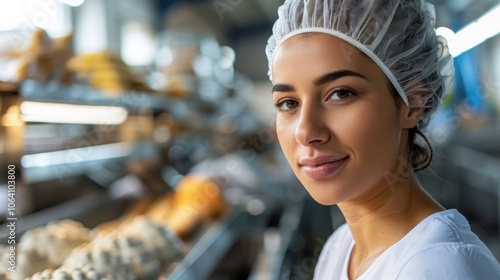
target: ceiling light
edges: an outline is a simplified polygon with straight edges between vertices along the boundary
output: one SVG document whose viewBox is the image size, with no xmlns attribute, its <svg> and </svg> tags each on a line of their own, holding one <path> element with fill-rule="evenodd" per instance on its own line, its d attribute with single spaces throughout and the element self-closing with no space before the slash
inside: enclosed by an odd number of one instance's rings
<svg viewBox="0 0 500 280">
<path fill-rule="evenodd" d="M 20 104 L 21 119 L 26 122 L 60 123 L 86 124 L 105 125 L 117 125 L 122 123 L 127 119 L 128 113 L 124 108 L 111 106 L 78 105 L 72 104 L 52 103 L 25 101 Z"/>
<path fill-rule="evenodd" d="M 500 4 L 498 4 L 475 21 L 469 24 L 460 30 L 453 36 L 451 38 L 448 43 L 450 48 L 450 54 L 455 57 L 456 57 L 480 44 L 490 38 L 500 33 L 500 24 L 498 24 L 498 20 L 500 17 Z"/>
</svg>

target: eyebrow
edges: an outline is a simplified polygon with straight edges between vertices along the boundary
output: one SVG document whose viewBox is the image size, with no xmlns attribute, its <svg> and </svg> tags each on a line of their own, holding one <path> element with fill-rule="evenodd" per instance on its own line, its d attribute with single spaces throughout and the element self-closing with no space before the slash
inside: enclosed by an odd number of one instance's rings
<svg viewBox="0 0 500 280">
<path fill-rule="evenodd" d="M 325 74 L 318 78 L 312 83 L 317 86 L 318 86 L 338 79 L 344 77 L 349 76 L 353 76 L 362 78 L 366 80 L 367 78 L 360 74 L 356 72 L 348 70 L 339 70 L 341 71 L 337 71 Z"/>
<path fill-rule="evenodd" d="M 367 78 L 359 73 L 349 70 L 338 70 L 340 71 L 336 71 L 328 73 L 327 73 L 314 80 L 313 83 L 315 86 L 319 86 L 329 82 L 331 82 L 340 78 L 348 76 L 353 76 L 362 78 L 366 80 L 367 80 Z M 294 87 L 290 85 L 284 84 L 275 84 L 274 86 L 273 84 L 272 92 L 289 92 L 294 90 Z"/>
</svg>

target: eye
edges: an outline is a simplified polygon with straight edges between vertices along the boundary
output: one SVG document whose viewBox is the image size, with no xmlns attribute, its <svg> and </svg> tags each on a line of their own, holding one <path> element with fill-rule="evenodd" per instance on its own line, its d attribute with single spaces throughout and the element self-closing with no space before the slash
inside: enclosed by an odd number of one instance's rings
<svg viewBox="0 0 500 280">
<path fill-rule="evenodd" d="M 354 91 L 350 89 L 346 88 L 342 88 L 340 89 L 336 89 L 332 91 L 330 96 L 329 98 L 334 100 L 335 101 L 344 101 L 349 99 L 355 96 L 356 95 Z"/>
<path fill-rule="evenodd" d="M 275 106 L 278 110 L 279 111 L 289 111 L 294 109 L 298 106 L 298 102 L 294 100 L 288 99 L 284 99 L 286 100 L 282 100 L 275 104 Z"/>
</svg>

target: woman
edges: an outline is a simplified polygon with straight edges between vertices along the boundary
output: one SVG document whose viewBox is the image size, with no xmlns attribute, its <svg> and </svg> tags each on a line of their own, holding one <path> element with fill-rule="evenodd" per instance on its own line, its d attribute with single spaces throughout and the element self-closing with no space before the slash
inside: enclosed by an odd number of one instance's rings
<svg viewBox="0 0 500 280">
<path fill-rule="evenodd" d="M 418 0 L 287 0 L 278 10 L 279 16 L 265 50 L 269 61 L 269 73 L 273 86 L 273 98 L 277 108 L 277 134 L 284 153 L 296 175 L 314 199 L 324 205 L 337 204 L 348 222 L 335 231 L 323 248 L 315 272 L 316 279 L 500 279 L 500 266 L 486 246 L 471 232 L 467 220 L 455 210 L 446 210 L 424 191 L 413 173 L 424 168 L 431 162 L 432 148 L 422 132 L 444 97 L 453 74 L 452 59 L 447 50 L 446 42 L 435 35 L 433 7 Z"/>
</svg>

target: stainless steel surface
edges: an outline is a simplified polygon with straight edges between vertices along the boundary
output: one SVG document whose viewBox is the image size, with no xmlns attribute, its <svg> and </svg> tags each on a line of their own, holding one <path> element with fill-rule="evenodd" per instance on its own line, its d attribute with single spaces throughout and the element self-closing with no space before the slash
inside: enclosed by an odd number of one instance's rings
<svg viewBox="0 0 500 280">
<path fill-rule="evenodd" d="M 196 279 L 198 280 L 207 279 L 229 250 L 234 243 L 241 237 L 256 231 L 263 231 L 270 213 L 267 211 L 257 215 L 253 215 L 241 208 L 231 212 L 230 216 L 214 223 L 209 228 L 196 243 L 190 251 L 168 278 L 172 280 L 189 280 Z"/>
<path fill-rule="evenodd" d="M 24 100 L 31 101 L 51 102 L 77 104 L 94 105 L 101 105 L 120 106 L 130 111 L 138 111 L 146 109 L 151 110 L 155 110 L 159 112 L 172 112 L 175 116 L 177 101 L 164 96 L 136 91 L 130 91 L 118 96 L 108 96 L 99 90 L 93 89 L 83 85 L 76 85 L 62 86 L 56 83 L 44 85 L 32 80 L 29 80 L 22 83 L 20 91 Z"/>
</svg>

